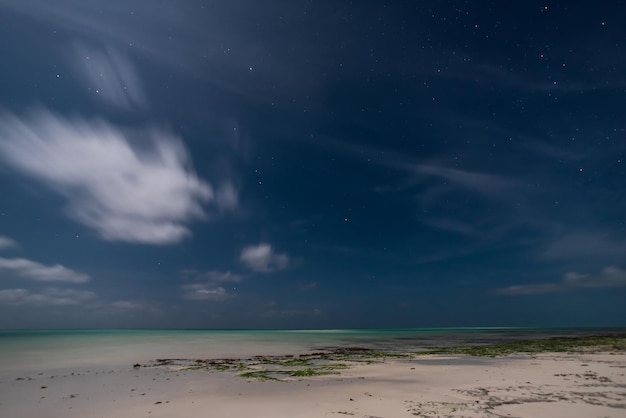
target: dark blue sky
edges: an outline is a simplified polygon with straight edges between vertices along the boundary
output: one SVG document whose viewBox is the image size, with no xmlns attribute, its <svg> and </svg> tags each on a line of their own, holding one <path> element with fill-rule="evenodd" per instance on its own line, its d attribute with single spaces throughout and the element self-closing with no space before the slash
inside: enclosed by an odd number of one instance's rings
<svg viewBox="0 0 626 418">
<path fill-rule="evenodd" d="M 626 35 L 624 2 L 556 1 L 199 1 L 0 0 L 0 327 L 190 327 L 213 328 L 626 325 Z"/>
</svg>

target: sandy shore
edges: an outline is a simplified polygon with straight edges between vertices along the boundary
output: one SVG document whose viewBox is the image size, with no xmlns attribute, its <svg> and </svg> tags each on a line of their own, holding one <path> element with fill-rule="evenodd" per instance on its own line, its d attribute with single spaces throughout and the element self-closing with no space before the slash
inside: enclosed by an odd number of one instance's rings
<svg viewBox="0 0 626 418">
<path fill-rule="evenodd" d="M 183 369 L 179 366 L 162 364 L 148 367 L 92 368 L 83 364 L 78 367 L 23 373 L 13 369 L 0 375 L 0 417 L 223 417 L 238 416 L 261 417 L 412 417 L 626 417 L 626 353 L 564 354 L 546 354 L 518 355 L 496 358 L 432 355 L 378 359 L 374 362 L 352 362 L 349 367 L 324 376 L 289 377 L 280 381 L 241 378 L 234 370 Z"/>
</svg>

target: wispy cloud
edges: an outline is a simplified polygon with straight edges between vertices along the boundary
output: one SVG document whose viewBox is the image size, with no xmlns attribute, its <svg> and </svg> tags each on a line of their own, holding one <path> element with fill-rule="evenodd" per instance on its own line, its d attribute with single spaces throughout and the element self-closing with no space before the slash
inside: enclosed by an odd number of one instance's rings
<svg viewBox="0 0 626 418">
<path fill-rule="evenodd" d="M 202 272 L 192 269 L 187 269 L 181 272 L 181 274 L 186 277 L 190 277 L 196 280 L 205 280 L 214 283 L 238 283 L 243 280 L 243 276 L 229 271 L 209 270 L 211 271 Z"/>
<path fill-rule="evenodd" d="M 318 288 L 318 283 L 314 281 L 310 281 L 312 282 L 307 282 L 302 284 L 299 286 L 299 290 L 304 291 L 314 290 L 314 289 Z"/>
<path fill-rule="evenodd" d="M 117 51 L 127 50 L 155 68 L 197 77 L 236 94 L 260 101 L 269 99 L 258 90 L 273 83 L 278 86 L 285 84 L 292 90 L 317 85 L 314 75 L 318 66 L 312 66 L 313 59 L 294 68 L 295 63 L 292 56 L 267 51 L 289 49 L 296 41 L 290 38 L 269 33 L 267 39 L 257 38 L 254 43 L 249 41 L 254 34 L 249 27 L 234 27 L 229 21 L 237 16 L 255 16 L 268 8 L 252 3 L 245 9 L 227 3 L 210 12 L 185 3 L 164 3 L 154 8 L 152 2 L 139 2 L 129 6 L 125 2 L 93 0 L 0 0 L 0 8 L 9 10 L 31 18 L 35 26 L 42 22 L 58 27 L 63 27 L 66 32 L 96 44 L 114 46 Z M 119 64 L 113 61 L 108 51 L 103 51 L 101 60 L 118 79 Z M 268 82 L 261 82 L 248 76 L 250 63 L 262 63 L 253 69 Z M 112 98 L 125 100 L 129 98 L 127 92 L 119 92 Z M 218 42 L 206 42 L 205 39 L 228 39 L 228 45 Z M 203 65 L 198 65 L 198 56 L 209 65 L 210 71 Z M 328 49 L 320 47 L 316 54 L 320 55 Z M 53 47 L 60 43 L 50 40 Z M 311 76 L 302 77 L 302 71 Z M 58 48 L 67 47 L 62 42 Z"/>
<path fill-rule="evenodd" d="M 94 299 L 96 295 L 92 292 L 72 289 L 48 288 L 38 292 L 34 292 L 24 289 L 8 289 L 0 290 L 0 303 L 10 305 L 24 305 L 47 306 L 57 306 L 80 305 L 90 301 Z"/>
<path fill-rule="evenodd" d="M 181 272 L 183 277 L 192 279 L 200 282 L 183 284 L 181 287 L 183 299 L 192 300 L 198 300 L 221 301 L 225 300 L 232 296 L 231 292 L 227 291 L 223 286 L 227 284 L 239 283 L 243 280 L 243 276 L 227 271 L 226 272 L 215 270 L 205 272 L 201 272 L 191 269 Z"/>
<path fill-rule="evenodd" d="M 609 233 L 600 231 L 592 231 L 588 232 L 577 232 L 564 235 L 550 242 L 541 253 L 541 257 L 551 259 L 563 259 L 592 256 L 599 257 L 621 256 L 626 257 L 626 241 L 614 238 Z"/>
<path fill-rule="evenodd" d="M 0 250 L 15 248 L 18 246 L 16 241 L 8 237 L 4 236 L 0 236 Z"/>
<path fill-rule="evenodd" d="M 282 253 L 280 254 L 275 252 L 271 245 L 266 243 L 262 243 L 255 246 L 248 246 L 241 251 L 240 257 L 240 261 L 253 271 L 265 273 L 285 269 L 289 263 L 289 259 L 287 255 Z"/>
<path fill-rule="evenodd" d="M 434 219 L 428 220 L 424 223 L 436 229 L 439 229 L 452 232 L 471 237 L 478 236 L 482 234 L 474 225 L 460 221 L 452 219 L 438 218 L 440 219 Z"/>
<path fill-rule="evenodd" d="M 219 209 L 223 211 L 233 210 L 237 208 L 239 203 L 238 198 L 238 194 L 236 189 L 232 183 L 227 181 L 222 183 L 217 189 L 215 199 L 216 197 L 216 204 Z"/>
<path fill-rule="evenodd" d="M 552 293 L 558 293 L 586 289 L 611 288 L 626 287 L 626 270 L 614 266 L 610 266 L 603 269 L 603 271 L 597 274 L 583 274 L 572 272 L 565 274 L 561 281 L 526 285 L 517 285 L 496 289 L 494 293 L 505 295 L 532 295 Z"/>
<path fill-rule="evenodd" d="M 9 113 L 0 113 L 0 157 L 16 170 L 36 179 L 65 197 L 68 203 L 67 213 L 70 217 L 95 231 L 105 240 L 157 244 L 176 243 L 191 234 L 185 223 L 206 216 L 204 204 L 212 203 L 224 208 L 232 208 L 236 203 L 236 193 L 232 185 L 222 189 L 221 196 L 217 202 L 210 184 L 198 178 L 190 166 L 189 157 L 179 138 L 152 128 L 134 134 L 145 139 L 146 146 L 140 147 L 130 143 L 128 135 L 107 122 L 64 118 L 45 111 L 38 111 L 23 119 Z"/>
<path fill-rule="evenodd" d="M 221 286 L 215 286 L 211 283 L 196 283 L 192 284 L 186 284 L 182 286 L 183 294 L 182 298 L 189 300 L 204 300 L 219 301 L 224 300 L 229 297 L 227 291 Z"/>
<path fill-rule="evenodd" d="M 327 137 L 315 138 L 317 144 L 321 144 L 334 151 L 358 160 L 374 164 L 404 173 L 410 177 L 404 184 L 387 187 L 376 187 L 380 191 L 401 191 L 421 185 L 430 177 L 437 177 L 445 180 L 450 184 L 443 189 L 431 185 L 427 192 L 440 197 L 448 193 L 452 186 L 491 196 L 500 196 L 503 192 L 515 189 L 517 185 L 515 181 L 502 175 L 480 172 L 466 168 L 452 167 L 450 163 L 435 159 L 425 160 L 389 149 L 369 146 Z"/>
<path fill-rule="evenodd" d="M 131 300 L 127 299 L 113 300 L 104 300 L 100 298 L 95 299 L 93 298 L 83 305 L 88 310 L 90 315 L 103 316 L 110 316 L 132 314 L 152 314 L 160 312 L 161 309 L 158 303 L 147 300 Z"/>
<path fill-rule="evenodd" d="M 481 173 L 438 165 L 424 164 L 416 164 L 412 166 L 412 170 L 418 174 L 435 176 L 448 180 L 457 185 L 477 191 L 482 193 L 489 194 L 500 192 L 511 188 L 513 183 L 499 176 Z"/>
<path fill-rule="evenodd" d="M 478 82 L 494 86 L 515 90 L 545 91 L 552 92 L 581 92 L 620 88 L 626 85 L 626 80 L 612 69 L 623 64 L 623 58 L 617 54 L 609 53 L 605 50 L 599 50 L 595 44 L 593 47 L 586 47 L 583 56 L 597 64 L 595 68 L 597 73 L 595 77 L 576 77 L 576 73 L 572 73 L 567 77 L 538 73 L 533 77 L 527 75 L 533 71 L 521 72 L 513 68 L 508 68 L 499 63 L 483 62 L 477 61 L 475 57 L 471 57 L 460 54 L 455 55 L 458 60 L 456 64 L 451 62 L 447 70 L 439 72 L 435 67 L 428 72 L 442 77 L 470 82 L 474 84 Z M 583 65 L 582 61 L 579 65 Z"/>
<path fill-rule="evenodd" d="M 269 317 L 284 317 L 288 318 L 299 317 L 318 317 L 322 315 L 322 311 L 318 308 L 301 308 L 283 307 L 275 301 L 269 301 L 265 306 L 265 311 L 262 316 Z"/>
<path fill-rule="evenodd" d="M 79 273 L 58 264 L 51 266 L 46 266 L 31 260 L 20 258 L 4 258 L 0 257 L 0 271 L 7 271 L 20 277 L 37 281 L 52 282 L 52 281 L 63 282 L 82 283 L 87 282 L 91 279 L 87 274 Z"/>
<path fill-rule="evenodd" d="M 146 305 L 144 302 L 129 300 L 119 300 L 111 303 L 111 307 L 118 310 L 123 311 L 143 310 L 146 309 Z"/>
<path fill-rule="evenodd" d="M 123 109 L 146 108 L 148 103 L 140 78 L 134 66 L 130 60 L 112 47 L 100 48 L 90 47 L 85 44 L 79 43 L 75 47 L 70 59 L 71 64 L 75 72 L 88 90 L 98 99 L 109 105 Z"/>
</svg>

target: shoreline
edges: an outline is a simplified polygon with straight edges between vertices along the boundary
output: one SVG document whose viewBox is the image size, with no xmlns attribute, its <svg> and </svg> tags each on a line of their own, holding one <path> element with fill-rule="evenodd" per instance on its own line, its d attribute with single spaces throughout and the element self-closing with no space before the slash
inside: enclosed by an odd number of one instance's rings
<svg viewBox="0 0 626 418">
<path fill-rule="evenodd" d="M 443 356 L 490 357 L 494 358 L 518 355 L 535 355 L 549 353 L 590 354 L 612 352 L 622 352 L 626 354 L 626 334 L 610 334 L 579 337 L 557 337 L 538 339 L 510 341 L 488 344 L 475 344 L 471 345 L 430 347 L 422 350 L 409 352 L 400 350 L 388 351 L 363 347 L 326 347 L 309 353 L 276 355 L 260 355 L 244 358 L 170 358 L 156 359 L 147 363 L 135 363 L 132 368 L 163 368 L 170 371 L 187 371 L 192 370 L 207 371 L 234 372 L 236 376 L 250 379 L 282 381 L 286 378 L 297 378 L 341 374 L 339 371 L 349 369 L 361 364 L 381 363 L 387 360 L 412 361 L 424 356 Z"/>
<path fill-rule="evenodd" d="M 520 351 L 512 352 L 512 342 L 468 347 L 449 346 L 426 351 L 406 353 L 377 351 L 361 347 L 330 347 L 326 350 L 299 354 L 263 355 L 234 359 L 173 358 L 148 360 L 121 368 L 66 367 L 62 370 L 42 370 L 21 375 L 3 372 L 0 378 L 0 416 L 56 417 L 163 417 L 178 416 L 195 417 L 216 416 L 293 417 L 347 416 L 364 417 L 488 417 L 505 416 L 528 417 L 551 416 L 588 417 L 623 417 L 626 411 L 626 335 L 518 342 L 513 343 Z M 483 352 L 488 346 L 494 356 L 470 355 Z M 524 347 L 543 351 L 523 351 Z M 561 351 L 547 351 L 551 347 Z"/>
</svg>

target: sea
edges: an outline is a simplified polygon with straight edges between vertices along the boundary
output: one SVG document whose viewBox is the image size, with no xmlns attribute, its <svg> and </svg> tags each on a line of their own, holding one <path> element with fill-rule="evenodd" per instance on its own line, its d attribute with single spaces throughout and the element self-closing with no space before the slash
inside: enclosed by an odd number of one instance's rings
<svg viewBox="0 0 626 418">
<path fill-rule="evenodd" d="M 117 368 L 164 358 L 228 358 L 241 359 L 259 355 L 294 355 L 341 347 L 355 347 L 389 351 L 419 351 L 438 346 L 487 344 L 506 341 L 564 336 L 581 336 L 626 333 L 626 328 L 524 328 L 502 327 L 464 327 L 457 328 L 369 329 L 305 330 L 176 330 L 112 329 L 84 330 L 0 330 L 0 370 L 11 370 L 60 369 L 72 367 L 106 367 Z"/>
</svg>

